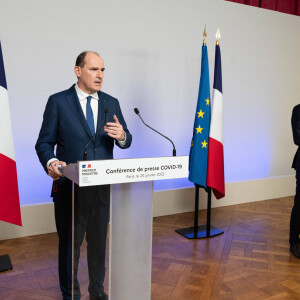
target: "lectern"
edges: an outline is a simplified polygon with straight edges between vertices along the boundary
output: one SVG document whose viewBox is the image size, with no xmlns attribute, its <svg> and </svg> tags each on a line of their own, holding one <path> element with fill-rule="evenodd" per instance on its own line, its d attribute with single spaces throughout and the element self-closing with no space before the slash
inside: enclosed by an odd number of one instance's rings
<svg viewBox="0 0 300 300">
<path fill-rule="evenodd" d="M 71 164 L 63 168 L 63 174 L 73 182 L 73 191 L 75 182 L 79 187 L 108 184 L 111 184 L 110 219 L 109 264 L 109 300 L 151 300 L 151 275 L 152 253 L 152 213 L 153 181 L 166 179 L 185 178 L 188 176 L 188 156 L 181 156 L 177 157 L 167 157 L 124 159 L 108 160 L 86 161 L 81 161 L 75 164 Z M 73 193 L 73 205 L 74 203 L 74 191 Z M 74 212 L 73 214 L 73 226 L 74 224 Z"/>
</svg>

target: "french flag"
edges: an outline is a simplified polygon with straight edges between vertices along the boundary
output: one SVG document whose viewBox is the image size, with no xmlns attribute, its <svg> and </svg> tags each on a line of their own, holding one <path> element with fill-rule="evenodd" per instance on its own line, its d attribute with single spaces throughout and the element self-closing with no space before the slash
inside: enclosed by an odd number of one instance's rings
<svg viewBox="0 0 300 300">
<path fill-rule="evenodd" d="M 22 226 L 20 207 L 18 188 L 17 174 L 14 150 L 12 131 L 11 124 L 9 104 L 7 87 L 4 66 L 1 46 L 0 42 L 0 220 L 17 225 Z"/>
<path fill-rule="evenodd" d="M 213 86 L 213 98 L 211 116 L 210 130 L 209 139 L 208 156 L 207 177 L 207 186 L 211 187 L 216 198 L 219 199 L 225 196 L 224 164 L 223 145 L 222 118 L 223 103 L 222 86 L 222 77 L 221 58 L 220 47 L 218 42 L 216 46 L 215 57 L 214 83 Z"/>
</svg>

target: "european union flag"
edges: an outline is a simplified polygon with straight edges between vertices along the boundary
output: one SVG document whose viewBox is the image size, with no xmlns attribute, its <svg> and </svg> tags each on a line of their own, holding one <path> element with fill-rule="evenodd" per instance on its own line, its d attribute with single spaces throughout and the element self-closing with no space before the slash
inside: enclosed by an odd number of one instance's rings
<svg viewBox="0 0 300 300">
<path fill-rule="evenodd" d="M 189 159 L 189 180 L 194 183 L 199 185 L 202 187 L 207 188 L 206 184 L 207 172 L 208 148 L 208 144 L 210 124 L 210 94 L 209 71 L 207 45 L 203 45 L 202 50 L 201 71 L 199 88 L 198 99 L 195 118 L 192 142 L 190 150 Z"/>
</svg>

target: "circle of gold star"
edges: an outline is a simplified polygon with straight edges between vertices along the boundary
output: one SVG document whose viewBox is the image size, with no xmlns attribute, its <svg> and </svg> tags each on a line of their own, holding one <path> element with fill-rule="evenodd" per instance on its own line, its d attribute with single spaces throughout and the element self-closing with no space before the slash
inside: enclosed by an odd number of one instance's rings
<svg viewBox="0 0 300 300">
<path fill-rule="evenodd" d="M 203 127 L 202 129 L 200 126 L 200 124 L 198 128 L 194 128 L 198 131 L 195 133 L 199 133 L 202 134 Z"/>
<path fill-rule="evenodd" d="M 205 142 L 201 142 L 202 146 L 202 148 L 207 148 L 207 144 L 205 140 L 203 141 Z"/>
<path fill-rule="evenodd" d="M 201 109 L 198 113 L 197 111 L 198 117 L 199 119 L 199 117 L 203 118 L 203 115 L 206 113 L 202 112 L 202 111 Z"/>
</svg>

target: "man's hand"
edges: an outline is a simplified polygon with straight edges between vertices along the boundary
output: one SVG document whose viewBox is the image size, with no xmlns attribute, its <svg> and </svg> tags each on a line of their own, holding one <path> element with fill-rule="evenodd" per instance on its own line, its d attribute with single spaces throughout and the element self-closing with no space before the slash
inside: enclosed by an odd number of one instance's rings
<svg viewBox="0 0 300 300">
<path fill-rule="evenodd" d="M 62 173 L 60 171 L 58 167 L 60 164 L 62 167 L 66 166 L 66 163 L 62 161 L 57 160 L 52 162 L 51 163 L 48 169 L 48 175 L 54 179 L 55 180 L 59 179 L 60 177 L 64 177 Z"/>
<path fill-rule="evenodd" d="M 109 136 L 119 141 L 124 141 L 125 139 L 125 133 L 121 124 L 120 124 L 116 115 L 114 115 L 113 118 L 114 118 L 114 122 L 108 122 L 104 127 L 104 131 L 108 133 L 108 137 Z"/>
</svg>

